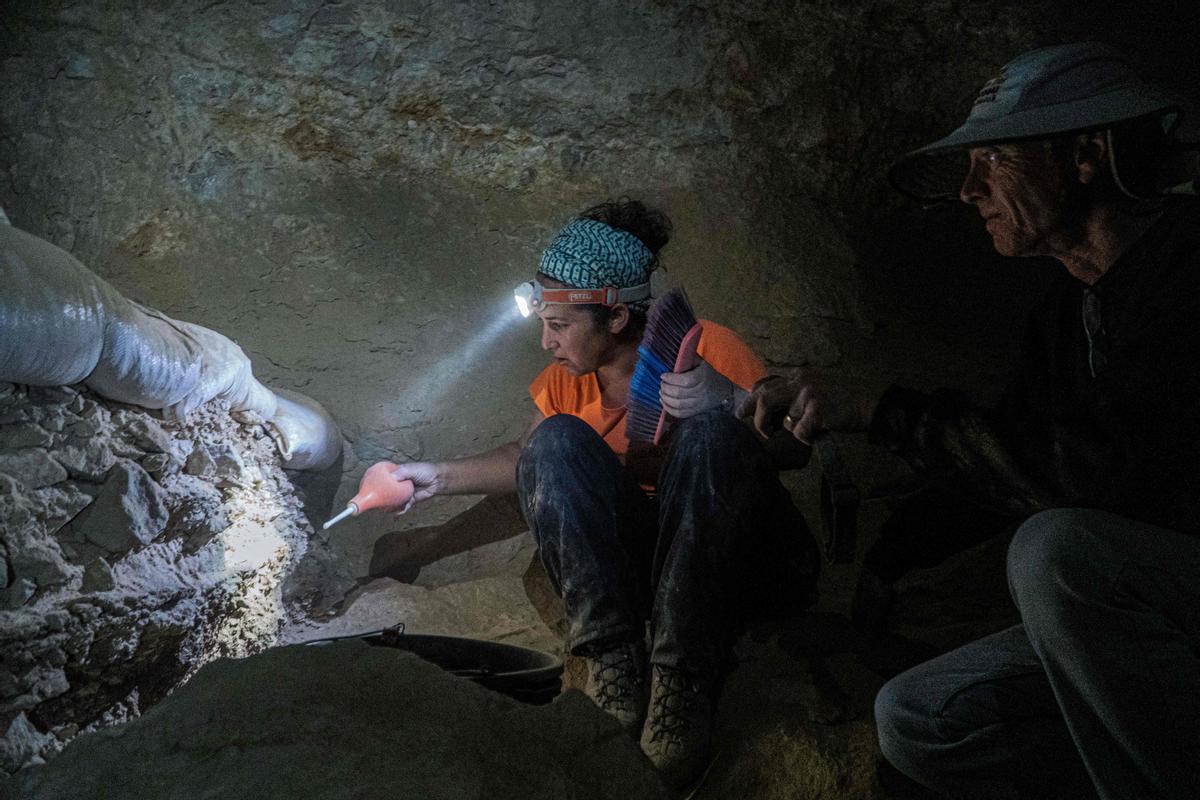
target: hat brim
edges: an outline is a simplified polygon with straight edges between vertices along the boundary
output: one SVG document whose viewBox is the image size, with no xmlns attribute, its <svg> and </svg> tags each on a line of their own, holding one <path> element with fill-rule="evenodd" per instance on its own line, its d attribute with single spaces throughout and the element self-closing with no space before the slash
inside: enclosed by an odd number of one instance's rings
<svg viewBox="0 0 1200 800">
<path fill-rule="evenodd" d="M 1153 115 L 1182 114 L 1178 100 L 1149 85 L 1143 85 L 1128 86 L 1105 94 L 1009 114 L 992 119 L 971 119 L 947 136 L 898 158 L 888 170 L 888 179 L 892 186 L 903 194 L 921 201 L 943 201 L 957 199 L 968 166 L 962 150 L 991 144 L 1035 140 L 1081 131 L 1102 129 L 1118 123 Z"/>
</svg>

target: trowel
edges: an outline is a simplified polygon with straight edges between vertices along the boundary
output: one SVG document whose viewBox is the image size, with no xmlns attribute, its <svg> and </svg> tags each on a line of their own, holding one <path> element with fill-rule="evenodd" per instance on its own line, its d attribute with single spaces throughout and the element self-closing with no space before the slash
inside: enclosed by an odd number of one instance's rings
<svg viewBox="0 0 1200 800">
<path fill-rule="evenodd" d="M 413 481 L 405 479 L 399 481 L 391 475 L 399 466 L 389 461 L 381 461 L 368 468 L 362 477 L 358 493 L 351 500 L 343 511 L 323 524 L 323 530 L 327 530 L 334 525 L 348 517 L 355 516 L 369 509 L 401 506 L 408 502 L 414 492 Z"/>
</svg>

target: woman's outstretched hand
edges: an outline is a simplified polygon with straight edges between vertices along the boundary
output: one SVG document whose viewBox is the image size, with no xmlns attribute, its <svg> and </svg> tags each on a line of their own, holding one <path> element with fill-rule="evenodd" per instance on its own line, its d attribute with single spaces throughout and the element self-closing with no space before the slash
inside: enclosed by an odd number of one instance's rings
<svg viewBox="0 0 1200 800">
<path fill-rule="evenodd" d="M 397 480 L 412 480 L 414 490 L 412 495 L 402 507 L 390 509 L 397 514 L 403 514 L 410 510 L 414 505 L 436 495 L 443 488 L 437 465 L 429 462 L 410 462 L 397 465 L 391 474 Z"/>
</svg>

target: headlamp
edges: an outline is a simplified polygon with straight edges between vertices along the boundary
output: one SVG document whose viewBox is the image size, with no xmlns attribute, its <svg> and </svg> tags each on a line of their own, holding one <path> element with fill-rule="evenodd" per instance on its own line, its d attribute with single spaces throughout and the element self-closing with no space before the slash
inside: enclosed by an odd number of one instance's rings
<svg viewBox="0 0 1200 800">
<path fill-rule="evenodd" d="M 536 305 L 540 303 L 540 286 L 533 281 L 519 284 L 514 291 L 515 302 L 522 317 L 529 317 L 533 311 Z M 539 299 L 535 301 L 534 297 L 535 293 L 539 296 Z"/>
<path fill-rule="evenodd" d="M 514 291 L 514 296 L 517 307 L 523 317 L 527 317 L 550 304 L 597 304 L 609 307 L 617 304 L 646 299 L 651 296 L 651 286 L 649 282 L 629 287 L 607 287 L 592 289 L 571 288 L 549 289 L 542 286 L 538 280 L 521 283 Z"/>
</svg>

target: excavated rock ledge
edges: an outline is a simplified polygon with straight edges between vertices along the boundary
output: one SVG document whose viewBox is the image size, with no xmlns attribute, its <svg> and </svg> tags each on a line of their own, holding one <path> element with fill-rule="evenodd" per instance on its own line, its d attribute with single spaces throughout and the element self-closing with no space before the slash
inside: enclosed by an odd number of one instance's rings
<svg viewBox="0 0 1200 800">
<path fill-rule="evenodd" d="M 82 388 L 30 388 L 0 384 L 0 650 L 0 770 L 9 772 L 43 759 L 80 731 L 128 719 L 166 695 L 199 666 L 217 656 L 244 656 L 273 644 L 289 612 L 282 587 L 306 551 L 311 528 L 260 420 L 235 421 L 224 404 L 209 404 L 183 424 L 164 423 L 151 411 L 110 403 Z"/>
<path fill-rule="evenodd" d="M 657 800 L 668 797 L 649 762 L 616 723 L 577 691 L 564 694 L 549 706 L 527 706 L 451 675 L 407 653 L 350 641 L 321 646 L 282 647 L 244 660 L 221 660 L 204 667 L 189 683 L 138 721 L 80 739 L 49 764 L 22 771 L 6 786 L 0 778 L 0 794 L 46 800 L 101 796 L 114 800 L 194 798 L 299 797 L 315 800 L 355 797 L 417 797 L 429 800 L 557 800 L 574 797 L 601 800 Z"/>
</svg>

